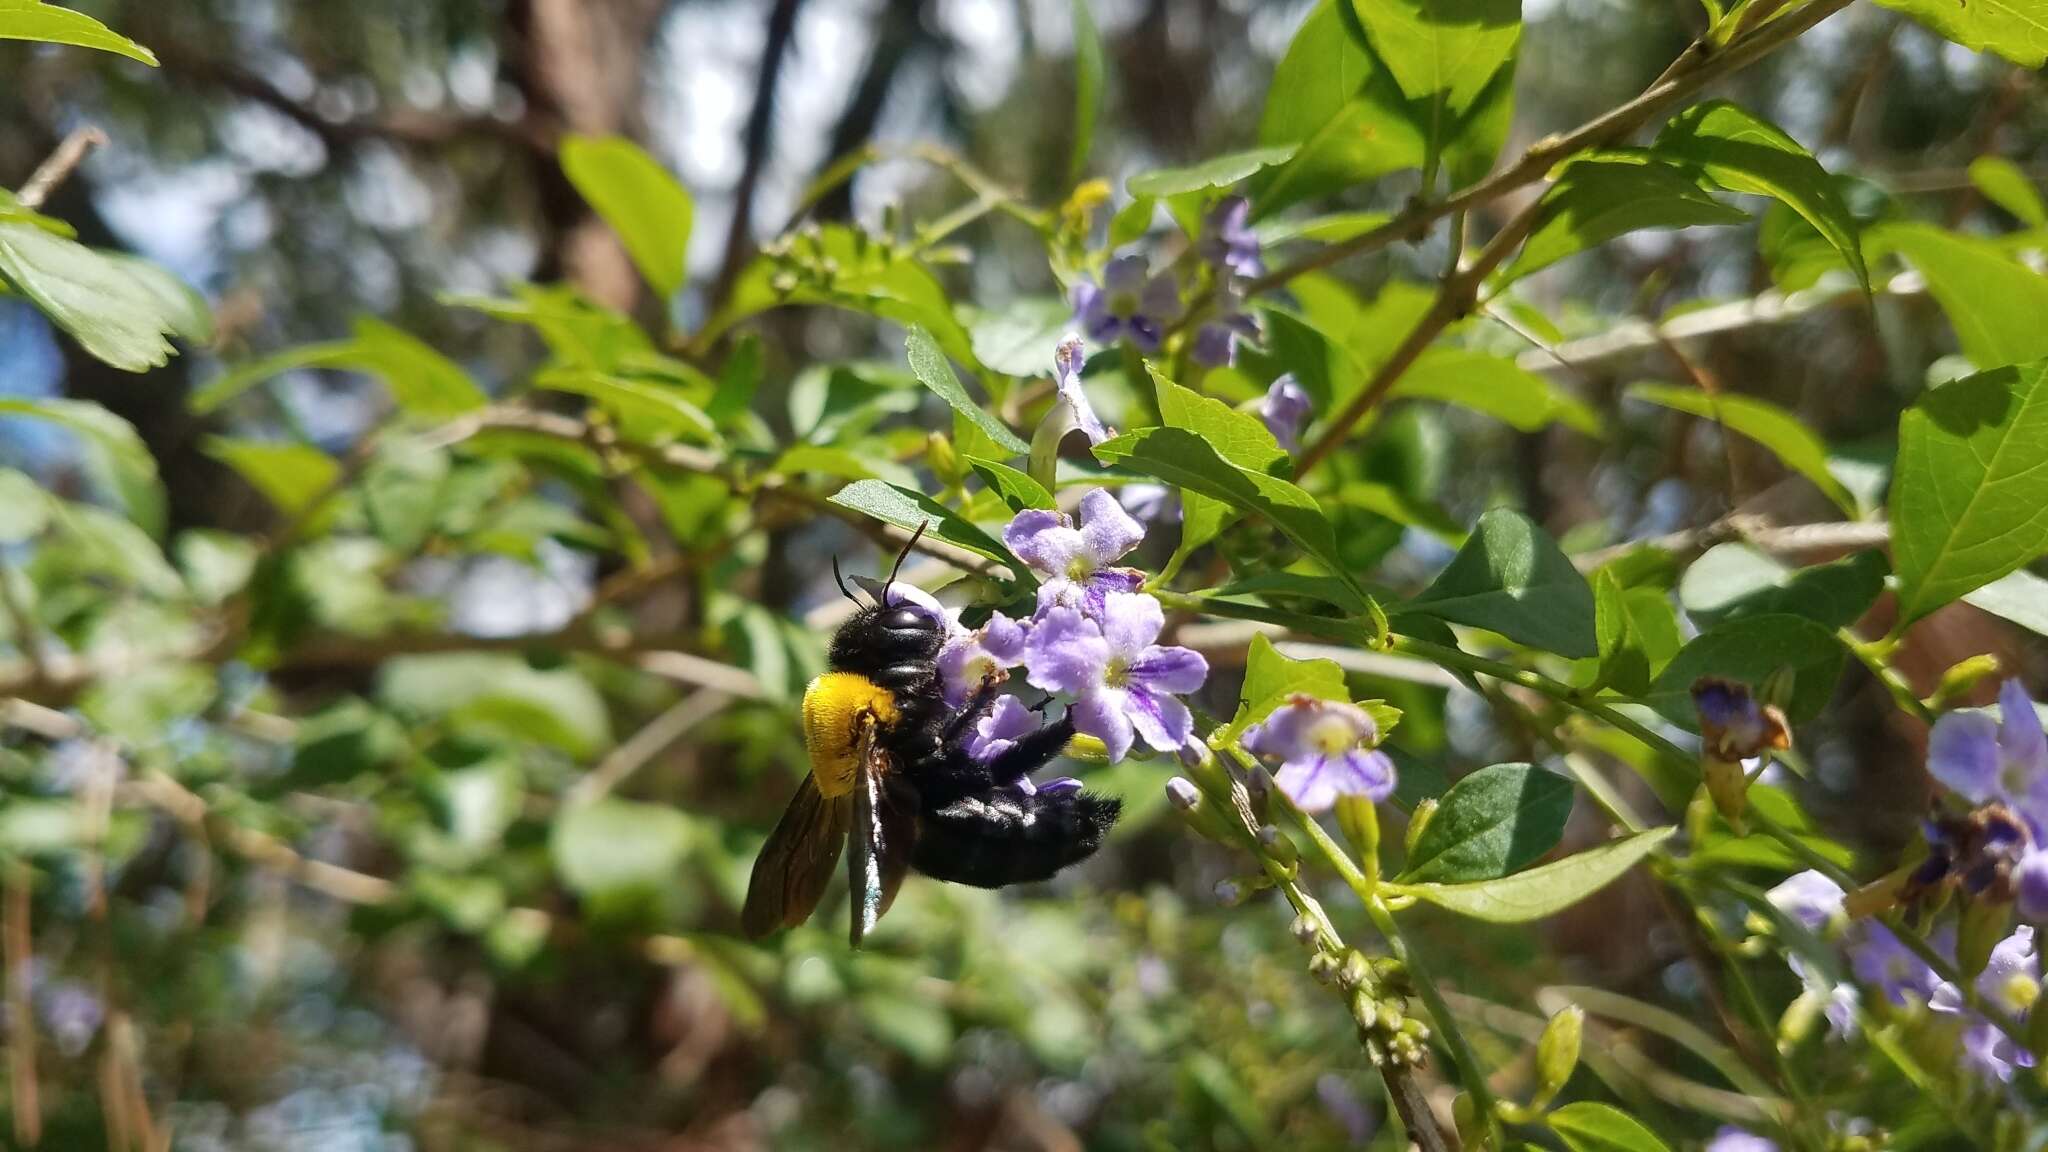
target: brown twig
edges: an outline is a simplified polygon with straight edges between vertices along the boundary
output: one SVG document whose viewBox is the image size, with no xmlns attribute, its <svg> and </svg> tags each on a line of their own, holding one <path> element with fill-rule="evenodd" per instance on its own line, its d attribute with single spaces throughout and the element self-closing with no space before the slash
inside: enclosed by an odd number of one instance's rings
<svg viewBox="0 0 2048 1152">
<path fill-rule="evenodd" d="M 74 130 L 66 136 L 52 153 L 17 191 L 16 198 L 22 206 L 31 209 L 39 209 L 47 199 L 75 170 L 93 148 L 106 144 L 108 139 L 105 133 L 95 126 L 88 125 Z"/>
</svg>

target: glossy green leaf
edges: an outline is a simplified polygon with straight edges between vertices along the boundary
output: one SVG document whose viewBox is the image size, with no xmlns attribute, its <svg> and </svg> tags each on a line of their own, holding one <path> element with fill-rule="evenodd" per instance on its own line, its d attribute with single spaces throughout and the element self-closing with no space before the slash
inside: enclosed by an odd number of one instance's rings
<svg viewBox="0 0 2048 1152">
<path fill-rule="evenodd" d="M 1668 385 L 1640 384 L 1628 389 L 1625 396 L 1710 419 L 1766 447 L 1787 467 L 1809 480 L 1852 519 L 1860 513 L 1854 497 L 1829 470 L 1826 444 L 1793 414 L 1759 398 L 1727 394 L 1713 395 L 1694 389 Z"/>
<path fill-rule="evenodd" d="M 1223 735 L 1225 739 L 1236 739 L 1250 726 L 1263 720 L 1292 696 L 1299 694 L 1327 700 L 1350 701 L 1343 669 L 1330 659 L 1294 659 L 1281 653 L 1264 633 L 1258 633 L 1250 641 L 1238 707 Z"/>
<path fill-rule="evenodd" d="M 756 334 L 748 333 L 740 338 L 721 369 L 716 387 L 704 410 L 715 426 L 722 428 L 729 426 L 740 416 L 750 410 L 762 380 L 763 358 L 762 342 Z"/>
<path fill-rule="evenodd" d="M 1127 191 L 1134 197 L 1162 198 L 1213 189 L 1228 188 L 1265 170 L 1285 164 L 1296 155 L 1297 147 L 1294 143 L 1224 154 L 1190 166 L 1152 171 L 1131 177 L 1126 184 Z"/>
<path fill-rule="evenodd" d="M 1224 461 L 1237 467 L 1266 474 L 1277 474 L 1287 469 L 1289 458 L 1262 421 L 1216 400 L 1180 386 L 1155 371 L 1151 372 L 1158 406 L 1164 425 L 1189 430 L 1204 439 Z M 1235 517 L 1231 505 L 1194 491 L 1183 491 L 1181 533 L 1175 556 L 1183 560 L 1197 548 L 1211 541 Z"/>
<path fill-rule="evenodd" d="M 86 468 L 105 488 L 125 514 L 152 535 L 161 535 L 165 524 L 166 496 L 153 455 L 133 425 L 100 405 L 84 400 L 0 396 L 0 416 L 16 416 L 59 425 L 78 434 Z"/>
<path fill-rule="evenodd" d="M 1900 619 L 1909 622 L 2021 567 L 2048 551 L 2048 360 L 1999 368 L 1929 389 L 1901 418 L 1898 457 L 1890 498 L 1894 563 L 1899 582 Z"/>
<path fill-rule="evenodd" d="M 1978 0 L 1974 3 L 1959 3 L 1954 0 L 1877 0 L 1882 5 L 1905 13 L 1935 32 L 1974 51 L 1991 51 L 2027 69 L 2040 68 L 2048 58 L 2048 5 L 2039 0 Z"/>
<path fill-rule="evenodd" d="M 1624 695 L 1639 696 L 1682 646 L 1677 620 L 1662 589 L 1647 587 L 1623 587 L 1612 570 L 1604 568 L 1595 573 L 1591 581 L 1595 594 L 1598 661 L 1593 673 L 1598 684 Z"/>
<path fill-rule="evenodd" d="M 133 257 L 98 251 L 25 222 L 0 222 L 0 274 L 96 358 L 124 371 L 141 372 L 167 363 L 172 352 L 171 335 L 199 343 L 211 338 L 210 318 L 202 300 L 167 273 Z"/>
<path fill-rule="evenodd" d="M 1630 1116 L 1607 1104 L 1589 1101 L 1580 1101 L 1561 1106 L 1546 1116 L 1546 1121 L 1573 1152 L 1668 1152 L 1668 1148 L 1652 1131 Z"/>
<path fill-rule="evenodd" d="M 1068 166 L 1068 183 L 1074 184 L 1080 181 L 1092 148 L 1100 115 L 1106 70 L 1104 49 L 1088 0 L 1071 0 L 1070 9 L 1075 49 L 1075 102 L 1073 143 Z"/>
<path fill-rule="evenodd" d="M 1312 599 L 1336 608 L 1343 613 L 1355 616 L 1369 614 L 1368 602 L 1351 585 L 1332 576 L 1282 571 L 1278 572 L 1252 572 L 1220 588 L 1203 590 L 1197 594 L 1207 597 L 1294 597 Z"/>
<path fill-rule="evenodd" d="M 288 517 L 302 514 L 334 486 L 341 476 L 341 464 L 317 448 L 303 443 L 211 437 L 204 446 L 207 454 L 225 463 Z"/>
<path fill-rule="evenodd" d="M 1028 474 L 1001 462 L 971 456 L 967 458 L 970 466 L 1013 511 L 1021 511 L 1027 508 L 1056 509 L 1057 505 L 1054 496 Z"/>
<path fill-rule="evenodd" d="M 1684 168 L 1644 158 L 1602 157 L 1573 162 L 1545 195 L 1534 227 L 1514 260 L 1500 273 L 1499 282 L 1505 284 L 1565 258 L 1636 230 L 1737 224 L 1747 219 L 1744 213 L 1713 198 Z"/>
<path fill-rule="evenodd" d="M 2048 581 L 2022 568 L 1965 595 L 1962 599 L 1973 606 L 2026 628 L 2039 635 L 2048 636 Z"/>
<path fill-rule="evenodd" d="M 2013 162 L 2002 157 L 1988 154 L 1975 158 L 1968 167 L 1968 175 L 1979 192 L 2027 226 L 2034 228 L 2048 227 L 2048 206 L 2044 206 L 2040 193 L 2030 178 Z M 2048 14 L 2048 3 L 2040 6 L 2044 14 Z"/>
<path fill-rule="evenodd" d="M 0 39 L 25 40 L 69 45 L 107 51 L 128 57 L 154 67 L 159 63 L 150 50 L 115 32 L 99 21 L 80 12 L 35 0 L 0 0 Z"/>
<path fill-rule="evenodd" d="M 1522 32 L 1520 0 L 1350 0 L 1371 45 L 1391 71 L 1401 91 L 1416 105 L 1412 114 L 1421 127 L 1430 156 L 1442 156 L 1457 136 L 1463 120 L 1514 56 Z"/>
<path fill-rule="evenodd" d="M 1609 842 L 1559 860 L 1504 877 L 1464 884 L 1387 884 L 1388 892 L 1417 898 L 1457 914 L 1495 923 L 1520 923 L 1548 917 L 1588 897 L 1620 877 L 1676 831 L 1667 826 Z"/>
<path fill-rule="evenodd" d="M 1832 628 L 1803 617 L 1779 613 L 1745 616 L 1708 630 L 1685 645 L 1656 679 L 1642 701 L 1675 725 L 1697 732 L 1698 720 L 1690 692 L 1695 680 L 1710 676 L 1738 681 L 1756 688 L 1781 667 L 1792 670 L 1794 684 L 1785 712 L 1791 723 L 1804 723 L 1818 715 L 1835 690 L 1847 654 Z"/>
<path fill-rule="evenodd" d="M 2048 313 L 2048 278 L 2022 264 L 1993 243 L 1923 224 L 1890 224 L 1875 232 L 1875 240 L 1901 253 L 1923 277 L 1952 324 L 1963 353 L 1980 369 L 2048 359 L 2048 327 L 2039 319 Z"/>
<path fill-rule="evenodd" d="M 1727 101 L 1711 101 L 1688 108 L 1664 126 L 1652 150 L 1660 158 L 1699 166 L 1709 179 L 1728 191 L 1766 196 L 1787 204 L 1817 230 L 1841 254 L 1867 292 L 1870 282 L 1858 235 L 1858 225 L 1829 174 L 1802 146 L 1775 126 Z"/>
<path fill-rule="evenodd" d="M 1517 642 L 1565 657 L 1597 656 L 1594 594 L 1582 575 L 1547 533 L 1520 512 L 1497 508 L 1483 515 L 1465 545 L 1425 591 L 1399 609 L 1497 632 Z"/>
<path fill-rule="evenodd" d="M 1004 424 L 977 404 L 968 394 L 953 371 L 946 355 L 928 330 L 914 324 L 909 331 L 906 344 L 909 364 L 913 375 L 929 389 L 980 430 L 996 445 L 1012 456 L 1021 456 L 1029 452 L 1029 446 Z"/>
<path fill-rule="evenodd" d="M 638 269 L 661 298 L 675 295 L 687 278 L 686 259 L 694 211 L 691 195 L 657 162 L 636 144 L 624 138 L 569 135 L 562 141 L 559 154 L 562 169 L 576 189 L 618 236 Z"/>
<path fill-rule="evenodd" d="M 1883 552 L 1872 550 L 1824 564 L 1794 569 L 1742 542 L 1729 542 L 1711 548 L 1690 565 L 1679 584 L 1679 597 L 1688 614 L 1703 628 L 1746 615 L 1781 613 L 1805 617 L 1829 627 L 1849 627 L 1869 609 L 1883 589 L 1887 566 Z"/>
<path fill-rule="evenodd" d="M 1019 579 L 1030 581 L 1029 572 L 1002 544 L 979 527 L 920 492 L 895 486 L 878 480 L 863 480 L 847 485 L 829 499 L 832 503 L 867 515 L 905 530 L 916 531 L 922 524 L 935 537 L 1008 566 Z"/>
<path fill-rule="evenodd" d="M 1514 873 L 1551 851 L 1559 843 L 1574 803 L 1574 787 L 1568 779 L 1529 764 L 1509 763 L 1487 766 L 1459 780 L 1445 795 L 1410 852 L 1401 883 L 1464 883 L 1494 879 Z"/>
<path fill-rule="evenodd" d="M 1400 378 L 1390 393 L 1392 397 L 1435 400 L 1458 405 L 1496 418 L 1522 431 L 1537 431 L 1552 423 L 1561 423 L 1592 437 L 1603 435 L 1600 417 L 1591 407 L 1567 393 L 1547 377 L 1520 367 L 1513 359 L 1457 348 L 1440 348 L 1425 353 Z"/>
<path fill-rule="evenodd" d="M 1261 217 L 1299 201 L 1332 193 L 1423 162 L 1423 136 L 1407 114 L 1406 102 L 1390 71 L 1369 45 L 1349 9 L 1349 0 L 1321 0 L 1304 22 L 1275 71 L 1260 124 L 1258 143 L 1265 147 L 1297 146 L 1293 160 L 1255 179 L 1249 190 Z"/>
</svg>

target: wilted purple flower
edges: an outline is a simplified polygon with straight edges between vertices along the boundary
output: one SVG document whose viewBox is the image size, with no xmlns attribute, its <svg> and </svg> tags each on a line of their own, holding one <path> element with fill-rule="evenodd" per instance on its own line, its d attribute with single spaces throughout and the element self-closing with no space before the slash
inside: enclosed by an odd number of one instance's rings
<svg viewBox="0 0 2048 1152">
<path fill-rule="evenodd" d="M 1758 701 L 1747 684 L 1707 676 L 1694 682 L 1691 691 L 1698 716 L 1703 743 L 1708 753 L 1721 761 L 1737 762 L 1755 757 L 1769 749 L 1780 749 L 1790 746 L 1784 715 L 1776 708 Z"/>
<path fill-rule="evenodd" d="M 1265 719 L 1246 730 L 1241 741 L 1245 749 L 1262 758 L 1280 763 L 1273 782 L 1304 812 L 1321 812 L 1332 807 L 1340 795 L 1361 795 L 1377 803 L 1392 793 L 1396 779 L 1395 767 L 1386 754 L 1372 747 L 1378 740 L 1377 728 L 1368 713 L 1352 704 L 1297 694 Z"/>
<path fill-rule="evenodd" d="M 1244 311 L 1241 293 L 1233 286 L 1225 284 L 1216 289 L 1212 315 L 1196 330 L 1191 347 L 1192 356 L 1200 363 L 1213 367 L 1233 364 L 1237 342 L 1256 343 L 1261 334 L 1256 318 Z"/>
<path fill-rule="evenodd" d="M 1004 543 L 1029 567 L 1046 578 L 1039 592 L 1039 613 L 1055 605 L 1080 606 L 1091 616 L 1100 615 L 1103 596 L 1113 592 L 1135 592 L 1142 584 L 1143 574 L 1135 569 L 1112 566 L 1143 541 L 1145 530 L 1107 490 L 1096 488 L 1083 495 L 1079 507 L 1079 526 L 1061 512 L 1032 508 L 1019 512 L 1003 532 Z"/>
<path fill-rule="evenodd" d="M 1993 948 L 1984 970 L 1976 979 L 1976 989 L 1985 1002 L 2023 1020 L 2040 993 L 2040 967 L 2033 927 L 2021 926 Z M 1965 1016 L 1970 1019 L 1962 1038 L 1965 1060 L 1981 1074 L 2001 1082 L 2010 1082 L 2017 1068 L 2033 1067 L 2035 1058 L 1987 1020 L 1977 1018 L 1955 986 L 1943 982 L 1929 997 L 1928 1008 L 1935 1013 Z"/>
<path fill-rule="evenodd" d="M 1057 347 L 1055 354 L 1055 370 L 1056 406 L 1065 408 L 1071 427 L 1080 428 L 1088 438 L 1091 445 L 1100 444 L 1109 438 L 1109 433 L 1095 412 L 1082 387 L 1081 379 L 1085 358 L 1082 340 L 1078 335 L 1068 334 Z"/>
<path fill-rule="evenodd" d="M 1817 870 L 1807 870 L 1791 877 L 1771 889 L 1766 895 L 1772 905 L 1810 931 L 1819 932 L 1836 916 L 1842 913 L 1845 893 L 1840 886 Z"/>
<path fill-rule="evenodd" d="M 1897 1006 L 1927 1001 L 1942 983 L 1934 972 L 1884 925 L 1870 921 L 1858 921 L 1849 936 L 1848 955 L 1852 972 L 1861 983 L 1878 989 L 1885 999 Z"/>
<path fill-rule="evenodd" d="M 1298 452 L 1300 433 L 1311 415 L 1311 397 L 1290 373 L 1273 380 L 1259 405 L 1257 414 L 1282 448 L 1291 453 Z"/>
<path fill-rule="evenodd" d="M 1022 663 L 1027 626 L 996 611 L 978 630 L 955 630 L 942 648 L 937 661 L 943 697 L 949 707 L 960 708 L 977 689 L 992 680 L 999 680 L 1003 671 Z"/>
<path fill-rule="evenodd" d="M 1101 286 L 1085 280 L 1076 284 L 1073 291 L 1076 319 L 1089 339 L 1099 344 L 1112 344 L 1126 338 L 1144 353 L 1157 352 L 1166 327 L 1179 313 L 1178 291 L 1169 275 L 1149 276 L 1144 256 L 1130 255 L 1111 260 L 1104 271 Z"/>
<path fill-rule="evenodd" d="M 1204 217 L 1202 235 L 1198 246 L 1201 257 L 1220 272 L 1243 277 L 1256 277 L 1263 274 L 1264 269 L 1260 256 L 1260 240 L 1249 225 L 1250 204 L 1244 196 L 1229 196 L 1217 202 Z"/>
<path fill-rule="evenodd" d="M 1092 618 L 1073 607 L 1056 605 L 1046 610 L 1031 632 L 1025 663 L 1033 686 L 1075 697 L 1071 711 L 1076 731 L 1102 739 L 1112 762 L 1123 759 L 1137 735 L 1155 750 L 1172 753 L 1192 734 L 1192 715 L 1175 694 L 1196 691 L 1207 677 L 1207 661 L 1193 649 L 1155 644 L 1164 623 L 1163 609 L 1153 597 L 1128 591 L 1106 593 L 1100 614 Z"/>
<path fill-rule="evenodd" d="M 1936 779 L 1974 805 L 2002 801 L 2025 819 L 2036 843 L 2048 838 L 2048 739 L 2023 685 L 2016 679 L 2008 679 L 2000 690 L 2000 719 L 1996 722 L 1982 712 L 1949 712 L 1938 719 L 1929 737 L 1928 770 Z"/>
<path fill-rule="evenodd" d="M 1734 1126 L 1723 1125 L 1705 1145 L 1704 1152 L 1778 1152 L 1777 1142 Z"/>
</svg>

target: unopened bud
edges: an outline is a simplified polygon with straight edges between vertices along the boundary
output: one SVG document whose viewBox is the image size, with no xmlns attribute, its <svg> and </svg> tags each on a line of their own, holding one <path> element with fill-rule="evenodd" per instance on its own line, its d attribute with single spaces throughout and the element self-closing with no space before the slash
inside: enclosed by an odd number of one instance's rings
<svg viewBox="0 0 2048 1152">
<path fill-rule="evenodd" d="M 1990 899 L 1980 895 L 1965 902 L 1958 921 L 1956 950 L 1957 966 L 1965 977 L 1974 980 L 1986 967 L 1994 947 L 2007 936 L 2011 920 L 2012 904 L 2008 901 Z"/>
<path fill-rule="evenodd" d="M 1745 832 L 1744 820 L 1748 782 L 1742 765 L 1738 762 L 1722 760 L 1710 755 L 1702 760 L 1702 773 L 1705 786 L 1717 810 L 1735 833 L 1742 836 Z"/>
<path fill-rule="evenodd" d="M 1578 1005 L 1568 1005 L 1551 1017 L 1539 1039 L 1536 1052 L 1537 1087 L 1532 1102 L 1533 1107 L 1541 1108 L 1557 1095 L 1571 1078 L 1579 1059 L 1583 1031 L 1584 1013 Z"/>
<path fill-rule="evenodd" d="M 1217 883 L 1214 890 L 1215 895 L 1218 901 L 1227 906 L 1233 906 L 1241 902 L 1246 894 L 1238 881 L 1226 879 Z"/>
<path fill-rule="evenodd" d="M 1268 823 L 1260 826 L 1258 833 L 1258 841 L 1268 857 L 1284 866 L 1293 866 L 1299 860 L 1298 851 L 1292 840 L 1281 832 L 1276 825 Z"/>
<path fill-rule="evenodd" d="M 1346 952 L 1338 977 L 1340 985 L 1347 990 L 1355 990 L 1372 987 L 1370 963 L 1363 954 L 1354 949 Z"/>
<path fill-rule="evenodd" d="M 1297 942 L 1305 946 L 1315 946 L 1321 938 L 1321 927 L 1314 917 L 1304 913 L 1295 917 L 1290 924 L 1290 933 Z"/>
<path fill-rule="evenodd" d="M 925 456 L 927 464 L 938 478 L 948 486 L 957 485 L 964 481 L 967 470 L 950 439 L 935 430 L 927 436 Z"/>
<path fill-rule="evenodd" d="M 1953 702 L 1968 696 L 1979 682 L 2000 672 L 2002 668 L 1997 657 L 1989 654 L 1981 654 L 1964 660 L 1948 668 L 1943 674 L 1928 705 L 1938 711 L 1947 707 Z"/>
<path fill-rule="evenodd" d="M 1427 824 L 1436 812 L 1438 805 L 1436 800 L 1432 798 L 1423 800 L 1416 805 L 1410 816 L 1405 836 L 1404 850 L 1411 858 Z"/>
<path fill-rule="evenodd" d="M 1203 798 L 1200 790 L 1190 781 L 1182 777 L 1173 777 L 1166 783 L 1166 793 L 1171 804 L 1178 810 L 1184 813 L 1193 813 L 1201 806 Z"/>
<path fill-rule="evenodd" d="M 1378 1002 L 1367 992 L 1355 992 L 1350 999 L 1350 1008 L 1355 1021 L 1360 1029 L 1370 1031 L 1376 1030 L 1380 1022 Z"/>
<path fill-rule="evenodd" d="M 1346 794 L 1338 797 L 1335 810 L 1339 826 L 1356 854 L 1359 862 L 1369 880 L 1377 879 L 1379 872 L 1379 826 L 1376 807 L 1368 797 Z"/>
<path fill-rule="evenodd" d="M 1334 984 L 1337 980 L 1340 963 L 1335 955 L 1326 951 L 1319 951 L 1310 958 L 1308 969 L 1312 977 L 1319 983 L 1326 985 Z"/>
<path fill-rule="evenodd" d="M 1406 1019 L 1405 1005 L 1401 999 L 1394 997 L 1387 997 L 1379 1000 L 1378 1005 L 1379 1016 L 1383 1027 L 1390 1032 L 1400 1031 Z"/>
<path fill-rule="evenodd" d="M 1476 1102 L 1470 1092 L 1459 1092 L 1452 1101 L 1452 1115 L 1461 1146 L 1469 1148 L 1483 1147 L 1485 1134 L 1482 1127 Z"/>
</svg>

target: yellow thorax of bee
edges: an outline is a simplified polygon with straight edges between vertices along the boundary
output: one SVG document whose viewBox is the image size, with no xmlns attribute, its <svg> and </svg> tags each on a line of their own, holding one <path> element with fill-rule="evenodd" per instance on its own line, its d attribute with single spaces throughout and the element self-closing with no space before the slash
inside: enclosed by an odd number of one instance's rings
<svg viewBox="0 0 2048 1152">
<path fill-rule="evenodd" d="M 869 721 L 882 728 L 895 724 L 899 715 L 893 694 L 860 674 L 831 671 L 814 679 L 806 689 L 802 705 L 805 740 L 819 794 L 832 799 L 852 792 L 859 768 L 861 733 Z"/>
</svg>

